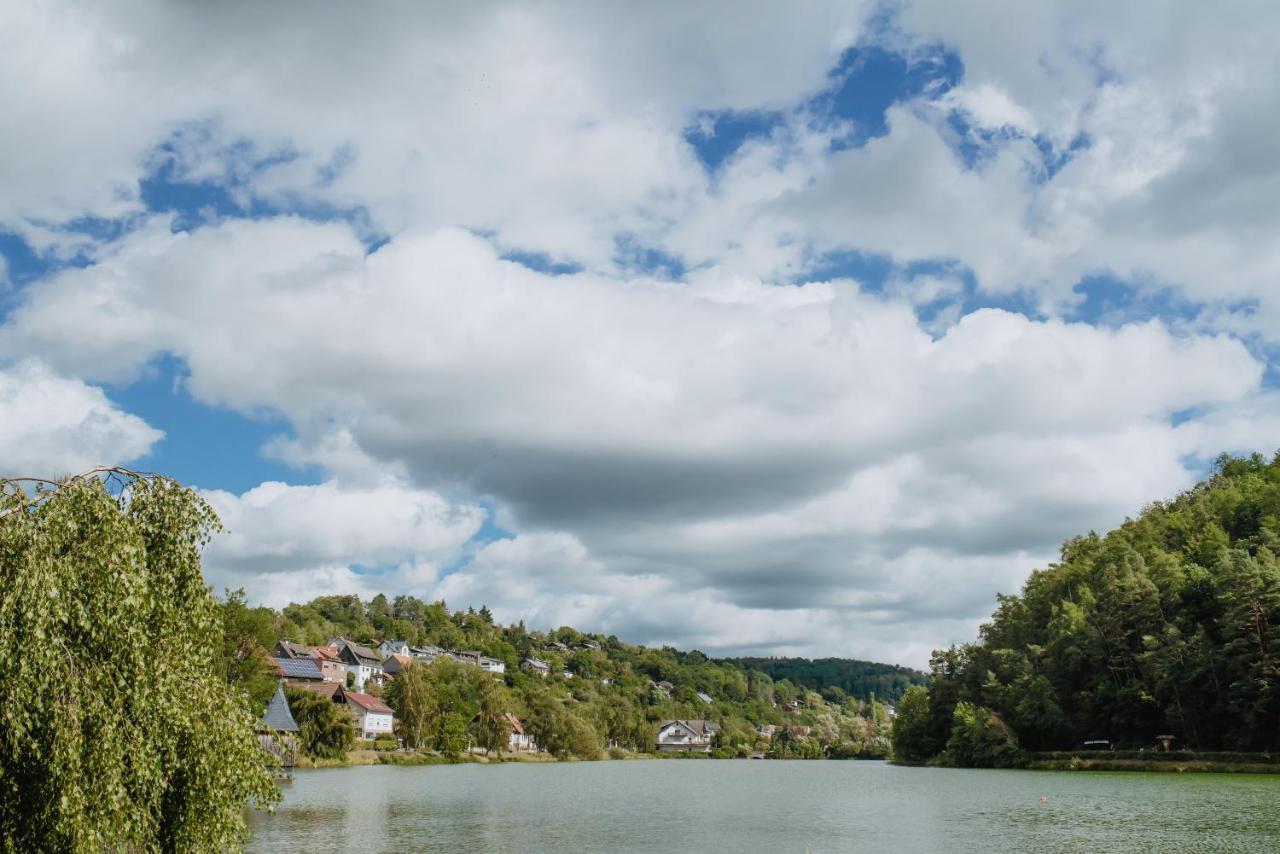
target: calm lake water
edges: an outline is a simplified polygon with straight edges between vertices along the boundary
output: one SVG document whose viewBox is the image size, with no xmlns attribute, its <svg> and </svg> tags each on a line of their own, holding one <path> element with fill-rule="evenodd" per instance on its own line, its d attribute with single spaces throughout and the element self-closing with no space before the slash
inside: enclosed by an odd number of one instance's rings
<svg viewBox="0 0 1280 854">
<path fill-rule="evenodd" d="M 284 789 L 284 801 L 274 816 L 255 814 L 250 850 L 264 852 L 756 852 L 1053 852 L 1280 852 L 1280 775 L 1240 775 L 1042 772 L 905 768 L 863 761 L 654 761 L 404 767 L 384 766 L 302 771 Z"/>
</svg>

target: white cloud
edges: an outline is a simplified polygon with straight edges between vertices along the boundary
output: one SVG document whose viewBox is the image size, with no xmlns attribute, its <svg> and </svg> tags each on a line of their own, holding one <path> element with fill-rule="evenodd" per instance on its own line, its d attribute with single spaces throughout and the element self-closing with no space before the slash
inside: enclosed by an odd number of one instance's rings
<svg viewBox="0 0 1280 854">
<path fill-rule="evenodd" d="M 37 360 L 28 359 L 0 372 L 0 409 L 4 414 L 0 421 L 0 472 L 3 476 L 51 478 L 78 473 L 95 466 L 127 463 L 146 454 L 164 435 L 140 418 L 122 411 L 108 399 L 101 389 L 56 373 Z"/>
</svg>

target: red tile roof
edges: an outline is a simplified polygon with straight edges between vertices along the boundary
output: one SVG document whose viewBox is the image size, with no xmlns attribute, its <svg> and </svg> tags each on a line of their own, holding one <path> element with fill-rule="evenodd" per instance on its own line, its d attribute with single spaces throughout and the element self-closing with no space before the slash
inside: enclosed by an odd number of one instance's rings
<svg viewBox="0 0 1280 854">
<path fill-rule="evenodd" d="M 510 712 L 503 713 L 513 732 L 523 735 L 525 731 L 522 724 L 518 718 Z"/>
<path fill-rule="evenodd" d="M 366 711 L 378 713 L 392 713 L 392 709 L 381 700 L 377 698 L 367 694 L 349 691 L 344 691 L 343 694 L 347 701 L 351 702 L 365 709 Z"/>
</svg>

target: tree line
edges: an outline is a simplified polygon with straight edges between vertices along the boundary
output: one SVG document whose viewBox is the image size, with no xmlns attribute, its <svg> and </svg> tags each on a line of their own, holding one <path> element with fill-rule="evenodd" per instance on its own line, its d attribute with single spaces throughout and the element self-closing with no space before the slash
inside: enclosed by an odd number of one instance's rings
<svg viewBox="0 0 1280 854">
<path fill-rule="evenodd" d="M 1000 596 L 991 621 L 981 627 L 978 641 L 934 652 L 929 687 L 909 688 L 899 705 L 894 737 L 895 754 L 901 761 L 920 762 L 934 758 L 965 765 L 1015 765 L 1021 750 L 1077 750 L 1086 742 L 1104 742 L 1119 748 L 1152 748 L 1160 736 L 1173 736 L 1177 746 L 1196 751 L 1275 751 L 1280 749 L 1280 544 L 1280 456 L 1221 457 L 1208 479 L 1169 502 L 1157 502 L 1103 537 L 1093 532 L 1065 542 L 1058 562 L 1031 575 L 1019 595 Z"/>
</svg>

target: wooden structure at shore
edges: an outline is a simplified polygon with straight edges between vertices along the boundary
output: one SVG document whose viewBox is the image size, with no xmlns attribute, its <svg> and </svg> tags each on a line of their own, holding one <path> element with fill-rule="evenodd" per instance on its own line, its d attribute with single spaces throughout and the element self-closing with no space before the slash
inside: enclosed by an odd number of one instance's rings
<svg viewBox="0 0 1280 854">
<path fill-rule="evenodd" d="M 283 683 L 280 683 L 257 728 L 259 742 L 263 749 L 277 758 L 280 764 L 279 772 L 286 777 L 291 775 L 297 760 L 297 743 L 296 734 L 299 728 L 291 713 L 283 688 Z"/>
</svg>

